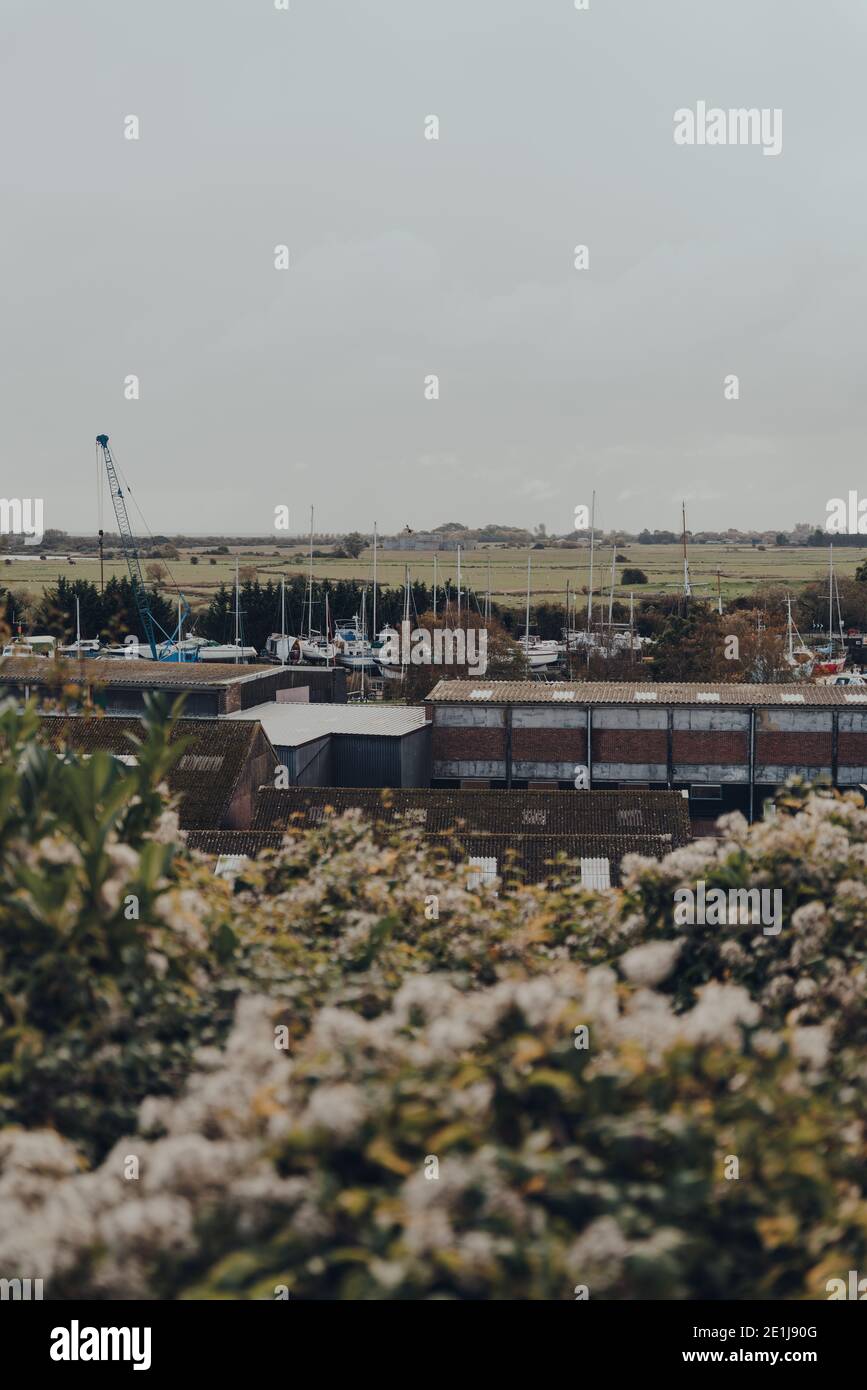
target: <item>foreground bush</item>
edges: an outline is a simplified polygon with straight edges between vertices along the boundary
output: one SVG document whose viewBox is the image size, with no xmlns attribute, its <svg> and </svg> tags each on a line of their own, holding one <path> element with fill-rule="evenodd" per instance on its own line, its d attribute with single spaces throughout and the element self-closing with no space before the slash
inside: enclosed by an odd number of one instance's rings
<svg viewBox="0 0 867 1390">
<path fill-rule="evenodd" d="M 584 1285 L 592 1298 L 825 1298 L 825 1282 L 867 1262 L 865 1170 L 864 811 L 856 799 L 796 793 L 778 822 L 749 829 L 733 817 L 722 842 L 696 844 L 662 861 L 632 861 L 622 890 L 588 895 L 561 866 L 548 885 L 500 896 L 466 891 L 455 870 L 417 847 L 410 829 L 373 838 L 352 816 L 289 842 L 271 859 L 249 867 L 232 892 L 185 852 L 154 788 L 163 774 L 160 732 L 150 732 L 136 769 L 79 767 L 30 775 L 21 759 L 31 747 L 28 723 L 3 726 L 22 774 L 1 784 L 16 851 L 3 850 L 0 925 L 6 1127 L 0 1134 L 0 1268 L 44 1278 L 48 1297 L 571 1298 Z M 778 937 L 738 926 L 673 928 L 672 892 L 699 879 L 749 888 L 766 879 L 785 892 L 786 918 Z M 64 868 L 66 893 L 49 912 L 35 879 L 48 877 L 61 826 L 77 852 Z M 66 801 L 82 775 L 98 789 L 77 823 Z M 131 883 L 143 892 L 138 922 L 117 916 Z M 38 971 L 54 988 L 60 1015 L 44 1009 L 33 983 Z M 11 1006 L 16 999 L 37 1045 L 21 1050 Z M 64 951 L 70 951 L 71 1000 L 60 989 Z"/>
<path fill-rule="evenodd" d="M 235 996 L 220 959 L 226 935 L 202 889 L 217 897 L 208 876 L 178 878 L 176 818 L 165 806 L 163 778 L 183 749 L 169 746 L 165 725 L 157 718 L 135 748 L 138 764 L 129 767 L 100 752 L 85 760 L 61 758 L 35 740 L 36 714 L 19 715 L 10 705 L 0 711 L 0 1123 L 53 1126 L 97 1155 L 134 1122 L 137 1106 L 147 1094 L 176 1091 L 189 1069 L 193 1048 L 226 1035 Z"/>
</svg>

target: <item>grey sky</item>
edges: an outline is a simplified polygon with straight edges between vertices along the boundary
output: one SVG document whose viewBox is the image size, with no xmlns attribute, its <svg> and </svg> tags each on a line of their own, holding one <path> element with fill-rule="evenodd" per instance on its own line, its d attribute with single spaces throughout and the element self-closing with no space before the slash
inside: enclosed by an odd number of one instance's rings
<svg viewBox="0 0 867 1390">
<path fill-rule="evenodd" d="M 312 503 L 322 530 L 497 521 L 569 530 L 575 506 L 597 489 L 602 525 L 676 527 L 683 495 L 693 529 L 823 522 L 826 500 L 864 481 L 865 181 L 867 10 L 861 0 L 597 0 L 583 13 L 569 0 L 292 0 L 288 15 L 264 0 L 4 0 L 0 71 L 4 155 L 1 496 L 44 496 L 46 526 L 95 529 L 94 435 L 107 431 L 153 531 L 268 533 L 281 502 L 302 531 Z M 709 105 L 783 108 L 783 153 L 775 159 L 752 147 L 680 148 L 673 143 L 673 112 L 705 99 Z M 739 374 L 741 400 L 723 400 L 725 374 Z M 575 244 L 590 245 L 590 270 L 573 269 Z M 140 376 L 141 400 L 124 401 L 124 377 Z M 277 243 L 289 244 L 291 269 L 273 269 Z M 139 142 L 122 138 L 127 114 L 141 119 Z M 423 399 L 427 374 L 439 374 L 441 399 Z M 441 121 L 439 142 L 423 139 L 427 114 Z"/>
</svg>

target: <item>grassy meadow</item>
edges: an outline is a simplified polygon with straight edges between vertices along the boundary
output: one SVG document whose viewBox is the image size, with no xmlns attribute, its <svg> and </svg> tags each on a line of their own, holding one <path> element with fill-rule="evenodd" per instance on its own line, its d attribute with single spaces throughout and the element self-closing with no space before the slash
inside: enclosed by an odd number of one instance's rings
<svg viewBox="0 0 867 1390">
<path fill-rule="evenodd" d="M 761 551 L 748 545 L 695 545 L 690 548 L 690 573 L 695 596 L 716 596 L 719 570 L 724 601 L 751 593 L 756 587 L 770 582 L 793 587 L 825 577 L 828 566 L 828 551 L 819 548 L 771 547 Z M 162 564 L 171 573 L 160 587 L 169 596 L 177 585 L 195 608 L 208 600 L 221 583 L 233 584 L 237 557 L 241 571 L 254 571 L 262 584 L 308 571 L 308 561 L 302 550 L 277 553 L 261 548 L 234 547 L 228 555 L 208 556 L 185 548 L 179 560 L 143 562 Z M 483 595 L 487 589 L 489 564 L 493 598 L 504 605 L 522 606 L 526 596 L 527 548 L 469 550 L 461 555 L 462 586 Z M 60 575 L 99 583 L 99 565 L 96 557 L 45 557 L 18 555 L 0 561 L 0 585 L 16 591 L 25 590 L 37 596 Z M 580 592 L 588 583 L 589 550 L 548 549 L 532 551 L 533 598 L 541 603 L 564 600 L 567 582 Z M 635 588 L 636 597 L 677 592 L 682 586 L 682 553 L 679 545 L 641 545 L 634 543 L 618 548 L 628 564 L 644 571 L 649 583 Z M 400 586 L 408 565 L 411 577 L 432 584 L 434 571 L 433 551 L 390 551 L 379 549 L 377 568 L 380 585 Z M 372 549 L 368 549 L 356 560 L 323 555 L 314 560 L 314 578 L 370 580 L 372 573 Z M 839 578 L 850 577 L 867 554 L 867 547 L 845 547 L 835 551 L 835 571 Z M 612 550 L 604 548 L 596 553 L 593 591 L 609 593 Z M 438 582 L 457 582 L 457 553 L 437 553 Z M 105 577 L 127 573 L 122 557 L 105 561 Z M 617 563 L 616 595 L 626 598 L 629 589 L 619 582 L 624 563 Z"/>
</svg>

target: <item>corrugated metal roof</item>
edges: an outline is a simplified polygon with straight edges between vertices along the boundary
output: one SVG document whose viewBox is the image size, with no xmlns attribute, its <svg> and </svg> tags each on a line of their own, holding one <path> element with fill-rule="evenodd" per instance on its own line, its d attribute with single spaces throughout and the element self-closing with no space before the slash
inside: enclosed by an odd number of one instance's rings
<svg viewBox="0 0 867 1390">
<path fill-rule="evenodd" d="M 272 664 L 242 665 L 218 663 L 180 663 L 143 660 L 105 659 L 56 662 L 45 659 L 13 656 L 0 660 L 0 684 L 25 684 L 43 686 L 90 684 L 105 686 L 156 688 L 219 688 L 253 681 L 264 676 L 272 676 L 281 669 Z"/>
<path fill-rule="evenodd" d="M 399 737 L 423 727 L 426 721 L 423 707 L 382 704 L 361 705 L 293 702 L 269 702 L 227 715 L 226 720 L 259 720 L 275 746 L 296 746 L 330 734 L 361 734 Z"/>
<path fill-rule="evenodd" d="M 659 704 L 707 704 L 711 695 L 722 705 L 755 706 L 777 706 L 793 703 L 792 695 L 800 695 L 807 706 L 844 706 L 851 703 L 851 688 L 797 683 L 790 685 L 683 683 L 553 682 L 516 681 L 486 682 L 441 680 L 425 699 L 435 704 L 478 703 L 478 690 L 491 690 L 490 704 L 552 704 L 564 701 L 564 692 L 574 692 L 574 703 L 578 705 L 614 704 L 621 705 L 654 701 Z"/>
</svg>

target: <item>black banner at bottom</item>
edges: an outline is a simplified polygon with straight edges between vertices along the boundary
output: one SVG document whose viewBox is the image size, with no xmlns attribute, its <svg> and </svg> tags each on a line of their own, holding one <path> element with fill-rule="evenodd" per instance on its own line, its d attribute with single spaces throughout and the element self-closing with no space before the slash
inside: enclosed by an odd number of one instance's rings
<svg viewBox="0 0 867 1390">
<path fill-rule="evenodd" d="M 506 1304 L 507 1318 L 500 1324 L 497 1311 L 503 1304 L 463 1303 L 451 1314 L 442 1308 L 407 1302 L 357 1303 L 244 1302 L 98 1303 L 0 1302 L 0 1325 L 6 1362 L 48 1374 L 92 1376 L 101 1370 L 162 1377 L 177 1372 L 213 1372 L 223 1375 L 281 1366 L 288 1372 L 299 1351 L 326 1353 L 321 1369 L 331 1374 L 344 1362 L 357 1374 L 366 1355 L 381 1364 L 398 1351 L 402 1332 L 423 1337 L 421 1369 L 427 1381 L 438 1360 L 453 1376 L 456 1346 L 440 1339 L 443 1332 L 458 1331 L 472 1338 L 481 1332 L 476 1354 L 496 1361 L 498 1349 L 511 1360 L 516 1346 L 547 1359 L 562 1346 L 564 1355 L 596 1355 L 610 1371 L 637 1371 L 665 1376 L 672 1371 L 761 1366 L 772 1369 L 800 1366 L 826 1374 L 857 1362 L 865 1334 L 864 1316 L 857 1307 L 846 1309 L 839 1301 L 791 1303 L 686 1303 L 577 1301 L 573 1304 Z"/>
</svg>

